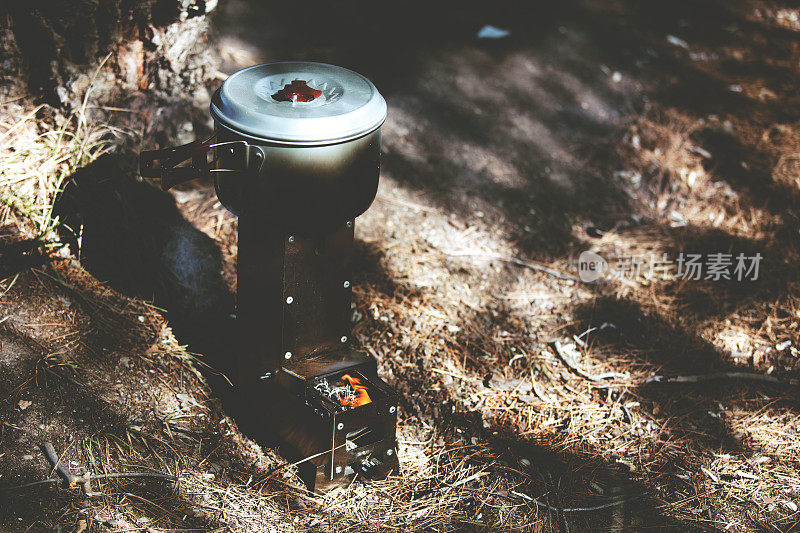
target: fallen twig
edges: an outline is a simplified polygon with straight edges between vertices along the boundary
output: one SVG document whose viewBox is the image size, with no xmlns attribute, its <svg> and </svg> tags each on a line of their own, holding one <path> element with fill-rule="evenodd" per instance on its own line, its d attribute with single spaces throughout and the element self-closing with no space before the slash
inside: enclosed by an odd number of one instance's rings
<svg viewBox="0 0 800 533">
<path fill-rule="evenodd" d="M 698 383 L 716 380 L 737 379 L 759 381 L 771 383 L 795 385 L 800 384 L 800 380 L 796 379 L 781 379 L 772 375 L 750 372 L 745 372 L 732 371 L 728 372 L 716 372 L 705 374 L 678 376 L 654 376 L 646 380 L 645 383 Z"/>
<path fill-rule="evenodd" d="M 76 482 L 76 477 L 61 462 L 60 457 L 56 452 L 53 446 L 50 442 L 46 442 L 41 447 L 41 449 L 52 469 L 51 474 L 55 472 L 62 481 L 65 487 L 74 487 Z"/>
<path fill-rule="evenodd" d="M 256 483 L 262 482 L 279 472 L 292 467 L 299 465 L 304 462 L 311 460 L 344 447 L 346 442 L 335 447 L 303 458 L 292 463 L 287 463 L 274 467 L 261 477 Z"/>
<path fill-rule="evenodd" d="M 392 197 L 380 194 L 375 198 L 379 201 L 382 201 L 391 204 L 412 209 L 419 211 L 430 212 L 437 212 L 437 209 L 432 207 L 423 205 Z"/>
<path fill-rule="evenodd" d="M 476 473 L 463 479 L 457 481 L 451 484 L 443 481 L 441 482 L 446 485 L 439 490 L 445 490 L 455 488 L 475 480 L 489 474 L 489 472 L 484 470 Z"/>
<path fill-rule="evenodd" d="M 564 508 L 560 508 L 549 505 L 539 501 L 526 494 L 515 491 L 510 491 L 513 495 L 530 502 L 542 508 L 557 512 L 567 513 L 568 512 L 590 512 L 625 504 L 645 496 L 648 493 L 644 493 L 618 499 L 598 505 L 586 507 Z"/>
<path fill-rule="evenodd" d="M 549 343 L 554 352 L 565 365 L 582 377 L 591 381 L 597 382 L 601 382 L 605 379 L 616 377 L 628 378 L 628 376 L 624 374 L 616 372 L 608 372 L 596 374 L 591 374 L 578 367 L 576 363 L 569 357 L 565 354 L 560 341 L 555 340 Z"/>
<path fill-rule="evenodd" d="M 7 487 L 0 487 L 0 491 L 14 491 L 41 485 L 57 483 L 61 482 L 65 488 L 72 488 L 79 486 L 86 496 L 97 496 L 102 494 L 91 489 L 91 481 L 118 478 L 147 478 L 167 480 L 173 482 L 177 482 L 177 477 L 159 473 L 141 472 L 130 472 L 112 473 L 95 475 L 88 473 L 78 476 L 74 474 L 63 464 L 51 443 L 46 442 L 40 447 L 52 469 L 59 477 L 50 478 L 25 484 Z"/>
<path fill-rule="evenodd" d="M 579 278 L 562 273 L 553 269 L 537 263 L 520 259 L 515 257 L 510 257 L 489 253 L 457 252 L 453 252 L 443 251 L 447 255 L 457 257 L 480 257 L 493 260 L 503 261 L 534 270 L 540 271 L 559 279 L 583 283 Z"/>
<path fill-rule="evenodd" d="M 120 478 L 145 478 L 160 479 L 172 482 L 178 482 L 178 477 L 165 474 L 145 472 L 121 472 L 119 473 L 114 473 L 94 475 L 90 474 L 87 476 L 91 481 Z M 15 486 L 0 487 L 0 491 L 14 491 L 41 485 L 51 484 L 63 482 L 62 478 L 46 478 L 46 479 Z M 93 495 L 98 495 L 101 493 L 93 493 Z"/>
</svg>

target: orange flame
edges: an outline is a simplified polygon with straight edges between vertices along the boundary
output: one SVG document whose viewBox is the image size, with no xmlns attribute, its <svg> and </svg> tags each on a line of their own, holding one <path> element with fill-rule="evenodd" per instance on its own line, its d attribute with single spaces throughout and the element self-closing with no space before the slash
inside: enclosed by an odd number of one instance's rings
<svg viewBox="0 0 800 533">
<path fill-rule="evenodd" d="M 355 390 L 355 398 L 351 400 L 344 398 L 339 398 L 340 404 L 352 407 L 356 407 L 370 403 L 372 401 L 367 391 L 367 387 L 361 383 L 361 380 L 348 374 L 346 374 L 341 376 L 341 380 L 346 382 Z"/>
</svg>

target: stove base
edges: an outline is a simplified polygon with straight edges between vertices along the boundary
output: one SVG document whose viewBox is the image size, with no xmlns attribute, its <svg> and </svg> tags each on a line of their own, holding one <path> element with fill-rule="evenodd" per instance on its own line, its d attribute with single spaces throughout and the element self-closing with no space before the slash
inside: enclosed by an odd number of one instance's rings
<svg viewBox="0 0 800 533">
<path fill-rule="evenodd" d="M 282 455 L 291 462 L 303 461 L 298 465 L 300 475 L 309 490 L 320 492 L 352 482 L 354 478 L 381 479 L 398 470 L 396 431 L 397 395 L 378 377 L 375 360 L 357 351 L 344 349 L 337 352 L 286 365 L 260 382 L 248 400 L 249 405 L 257 405 L 263 420 L 264 435 L 277 441 Z M 338 380 L 345 374 L 355 377 L 366 386 L 370 402 L 353 407 L 344 406 L 322 394 L 318 388 L 321 380 Z"/>
</svg>

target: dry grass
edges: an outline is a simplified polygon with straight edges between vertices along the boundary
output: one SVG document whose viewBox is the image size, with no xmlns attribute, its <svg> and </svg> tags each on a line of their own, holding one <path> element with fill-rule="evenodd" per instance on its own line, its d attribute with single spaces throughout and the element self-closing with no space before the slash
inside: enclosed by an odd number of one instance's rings
<svg viewBox="0 0 800 533">
<path fill-rule="evenodd" d="M 3 104 L 0 114 L 0 225 L 14 224 L 32 237 L 37 236 L 51 240 L 56 237 L 52 232 L 58 221 L 53 219 L 52 208 L 56 196 L 61 190 L 65 180 L 76 170 L 112 149 L 112 139 L 122 133 L 111 125 L 86 121 L 86 99 L 84 106 L 67 117 L 43 104 L 35 107 L 22 101 Z"/>
</svg>

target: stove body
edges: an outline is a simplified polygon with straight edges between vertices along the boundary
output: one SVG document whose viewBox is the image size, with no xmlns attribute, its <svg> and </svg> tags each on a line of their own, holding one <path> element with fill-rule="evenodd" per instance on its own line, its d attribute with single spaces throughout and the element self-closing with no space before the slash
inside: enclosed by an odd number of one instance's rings
<svg viewBox="0 0 800 533">
<path fill-rule="evenodd" d="M 398 469 L 395 435 L 397 396 L 378 376 L 375 359 L 350 348 L 351 286 L 351 263 L 354 221 L 347 221 L 331 232 L 266 230 L 263 222 L 242 215 L 240 219 L 236 354 L 238 363 L 237 382 L 256 424 L 263 429 L 263 438 L 277 440 L 282 454 L 293 463 L 307 459 L 298 465 L 299 473 L 309 490 L 324 490 L 338 484 L 348 483 L 356 476 L 381 478 Z M 323 392 L 322 382 L 339 383 L 343 375 L 356 377 L 366 388 L 370 402 L 355 406 L 344 405 Z"/>
</svg>

